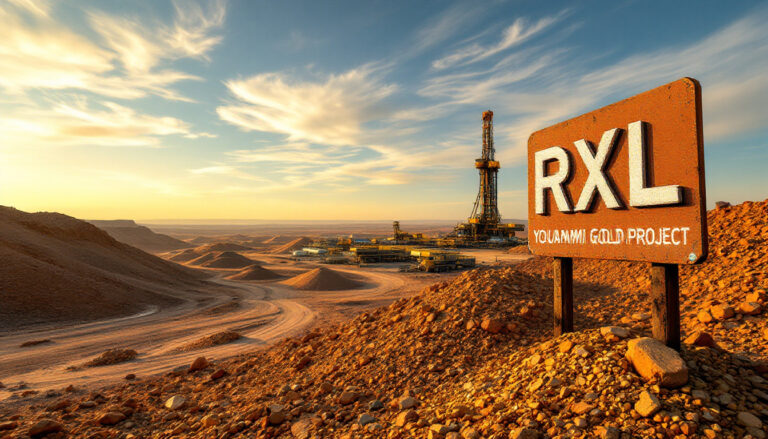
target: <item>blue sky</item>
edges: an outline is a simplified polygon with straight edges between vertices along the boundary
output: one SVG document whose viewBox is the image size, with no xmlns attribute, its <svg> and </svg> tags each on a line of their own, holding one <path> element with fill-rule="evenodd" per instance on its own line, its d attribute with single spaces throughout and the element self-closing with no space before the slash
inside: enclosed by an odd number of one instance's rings
<svg viewBox="0 0 768 439">
<path fill-rule="evenodd" d="M 472 160 L 480 153 L 480 112 L 494 110 L 497 155 L 502 165 L 499 182 L 501 212 L 505 218 L 526 218 L 525 140 L 533 131 L 687 75 L 699 79 L 703 86 L 708 200 L 738 201 L 766 199 L 768 152 L 768 27 L 768 8 L 755 2 L 484 2 L 374 2 L 212 1 L 146 2 L 0 0 L 0 145 L 0 203 L 28 210 L 54 210 L 85 218 L 194 219 L 462 219 L 468 215 L 478 187 Z"/>
</svg>

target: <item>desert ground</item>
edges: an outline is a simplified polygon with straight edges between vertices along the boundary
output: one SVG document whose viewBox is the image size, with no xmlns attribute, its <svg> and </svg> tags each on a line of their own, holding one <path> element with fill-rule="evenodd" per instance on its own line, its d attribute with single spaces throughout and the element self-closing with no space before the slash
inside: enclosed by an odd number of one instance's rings
<svg viewBox="0 0 768 439">
<path fill-rule="evenodd" d="M 651 338 L 649 264 L 594 260 L 574 260 L 575 332 L 553 336 L 552 259 L 528 255 L 523 247 L 506 252 L 471 251 L 481 264 L 473 270 L 450 274 L 400 273 L 395 266 L 325 266 L 287 258 L 290 248 L 305 244 L 305 235 L 212 234 L 205 236 L 171 236 L 190 246 L 142 254 L 73 218 L 12 212 L 7 221 L 17 218 L 12 234 L 0 234 L 0 246 L 20 273 L 42 273 L 66 280 L 79 273 L 100 276 L 87 295 L 102 304 L 121 304 L 123 294 L 134 294 L 144 302 L 141 308 L 115 307 L 128 314 L 86 319 L 72 307 L 79 324 L 66 323 L 59 314 L 53 326 L 41 327 L 30 320 L 19 330 L 4 329 L 0 342 L 3 400 L 0 404 L 0 438 L 59 437 L 137 438 L 141 437 L 374 438 L 492 439 L 511 438 L 718 438 L 759 439 L 768 436 L 768 252 L 768 204 L 768 200 L 731 206 L 724 204 L 708 212 L 710 252 L 707 263 L 680 269 L 680 305 L 683 348 L 678 352 Z M 32 297 L 54 300 L 25 277 L 5 275 L 0 290 L 11 293 L 24 286 Z M 95 270 L 94 257 L 131 264 L 131 271 Z M 146 289 L 124 290 L 133 277 L 144 281 Z M 39 241 L 57 245 L 55 254 L 29 244 Z M 159 289 L 169 272 L 176 281 L 173 288 Z M 115 286 L 122 294 L 99 290 L 101 281 Z M 23 297 L 9 295 L 11 305 L 21 307 Z M 18 245 L 19 232 L 26 233 L 26 246 Z M 123 240 L 131 240 L 131 231 L 121 230 Z"/>
<path fill-rule="evenodd" d="M 94 222 L 116 238 L 122 239 L 171 261 L 185 250 L 197 257 L 179 264 L 208 276 L 206 285 L 197 287 L 193 294 L 182 287 L 167 293 L 181 299 L 178 304 L 163 306 L 148 305 L 138 312 L 71 325 L 62 323 L 33 325 L 24 330 L 10 329 L 0 333 L 0 399 L 16 399 L 25 393 L 30 396 L 43 390 L 71 385 L 87 388 L 123 381 L 126 375 L 148 376 L 185 366 L 201 354 L 212 359 L 224 359 L 270 345 L 277 341 L 315 328 L 340 322 L 362 311 L 388 305 L 397 299 L 413 295 L 428 285 L 453 278 L 457 274 L 400 273 L 397 264 L 376 264 L 363 267 L 344 265 L 329 267 L 310 260 L 293 261 L 289 251 L 309 242 L 308 238 L 282 233 L 272 235 L 250 236 L 219 226 L 215 228 L 217 235 L 189 237 L 189 227 L 164 227 L 176 236 L 186 237 L 186 241 L 155 233 L 130 221 L 110 222 Z M 130 361 L 98 367 L 84 367 L 85 363 L 111 349 L 134 350 L 138 356 Z M 508 254 L 502 250 L 473 250 L 481 265 L 527 258 Z M 198 341 L 227 332 L 239 335 L 236 340 L 216 345 Z M 325 226 L 317 230 L 301 229 L 317 236 L 328 231 Z"/>
</svg>

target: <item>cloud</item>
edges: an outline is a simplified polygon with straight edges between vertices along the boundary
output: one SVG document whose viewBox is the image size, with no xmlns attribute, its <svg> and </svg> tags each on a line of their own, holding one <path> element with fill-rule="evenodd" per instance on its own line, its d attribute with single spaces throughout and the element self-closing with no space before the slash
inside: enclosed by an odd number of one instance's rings
<svg viewBox="0 0 768 439">
<path fill-rule="evenodd" d="M 286 134 L 291 141 L 306 141 L 334 145 L 355 145 L 361 140 L 364 124 L 382 117 L 387 111 L 383 101 L 397 90 L 397 85 L 384 83 L 377 75 L 377 70 L 370 64 L 336 75 L 331 75 L 318 81 L 299 81 L 281 73 L 264 73 L 242 80 L 232 80 L 225 83 L 235 101 L 217 108 L 217 113 L 222 120 L 248 131 L 259 131 Z"/>
<path fill-rule="evenodd" d="M 158 117 L 138 113 L 130 108 L 111 102 L 104 102 L 99 109 L 89 107 L 85 100 L 76 100 L 72 102 L 52 102 L 50 109 L 42 110 L 35 108 L 28 108 L 10 116 L 0 115 L 0 133 L 11 144 L 74 145 L 141 146 L 159 146 L 159 137 L 173 135 L 187 135 L 192 134 L 187 123 L 179 119 L 171 117 Z"/>
<path fill-rule="evenodd" d="M 15 8 L 0 7 L 0 15 L 3 25 L 0 29 L 0 88 L 12 93 L 25 93 L 28 89 L 79 90 L 120 99 L 133 99 L 154 95 L 171 100 L 191 100 L 170 89 L 172 85 L 180 81 L 201 79 L 194 75 L 168 68 L 160 63 L 189 57 L 207 60 L 207 54 L 222 38 L 211 33 L 224 22 L 225 4 L 217 0 L 206 10 L 194 2 L 177 5 L 173 26 L 158 22 L 150 23 L 135 17 L 119 17 L 98 11 L 86 12 L 90 26 L 100 36 L 101 41 L 91 40 L 56 21 L 51 15 L 50 2 L 33 2 L 14 0 Z"/>
<path fill-rule="evenodd" d="M 525 18 L 518 18 L 514 22 L 503 31 L 501 40 L 494 44 L 489 46 L 485 46 L 475 43 L 459 49 L 452 53 L 434 61 L 431 66 L 435 69 L 440 70 L 447 68 L 466 65 L 479 62 L 518 45 L 544 30 L 562 18 L 566 13 L 565 11 L 553 16 L 545 17 L 529 25 Z"/>
</svg>

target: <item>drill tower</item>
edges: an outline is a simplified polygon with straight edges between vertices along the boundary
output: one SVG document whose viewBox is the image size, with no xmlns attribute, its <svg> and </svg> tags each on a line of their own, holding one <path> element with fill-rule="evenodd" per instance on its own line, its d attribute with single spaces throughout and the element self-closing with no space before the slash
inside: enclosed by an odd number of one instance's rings
<svg viewBox="0 0 768 439">
<path fill-rule="evenodd" d="M 495 152 L 493 136 L 493 112 L 489 110 L 482 113 L 482 156 L 475 161 L 475 167 L 479 170 L 480 186 L 470 219 L 470 223 L 476 225 L 476 234 L 486 234 L 488 227 L 492 228 L 500 223 L 500 216 L 497 203 L 497 176 L 500 165 L 495 159 Z"/>
<path fill-rule="evenodd" d="M 494 238 L 510 239 L 514 237 L 516 231 L 522 231 L 524 226 L 516 224 L 502 224 L 497 201 L 497 176 L 501 165 L 495 158 L 495 152 L 493 134 L 493 112 L 489 110 L 482 113 L 482 156 L 475 160 L 475 166 L 479 173 L 480 182 L 478 194 L 474 204 L 472 212 L 467 223 L 458 225 L 454 232 L 458 236 L 475 241 L 484 241 Z"/>
</svg>

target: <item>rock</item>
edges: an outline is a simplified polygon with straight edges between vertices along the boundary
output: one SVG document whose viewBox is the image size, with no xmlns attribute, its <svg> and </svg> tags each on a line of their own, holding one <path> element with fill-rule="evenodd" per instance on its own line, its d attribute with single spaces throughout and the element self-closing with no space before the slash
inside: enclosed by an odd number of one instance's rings
<svg viewBox="0 0 768 439">
<path fill-rule="evenodd" d="M 370 423 L 375 421 L 375 418 L 371 415 L 367 413 L 363 413 L 358 417 L 357 422 L 359 425 L 364 426 Z"/>
<path fill-rule="evenodd" d="M 441 424 L 432 424 L 430 427 L 429 431 L 435 434 L 440 435 L 446 435 L 450 431 L 448 427 L 448 426 Z"/>
<path fill-rule="evenodd" d="M 59 432 L 63 430 L 63 426 L 61 423 L 48 419 L 42 419 L 33 424 L 28 431 L 29 436 L 35 437 L 40 436 L 46 435 L 52 433 Z"/>
<path fill-rule="evenodd" d="M 688 344 L 698 346 L 714 348 L 717 346 L 712 336 L 708 333 L 701 331 L 696 331 L 685 339 L 685 343 Z"/>
<path fill-rule="evenodd" d="M 595 406 L 587 403 L 585 402 L 580 402 L 573 404 L 570 408 L 571 412 L 577 415 L 581 415 L 590 412 L 593 408 L 594 410 Z"/>
<path fill-rule="evenodd" d="M 608 326 L 600 328 L 600 333 L 605 337 L 615 337 L 621 339 L 627 338 L 630 334 L 629 330 L 625 328 L 616 326 Z"/>
<path fill-rule="evenodd" d="M 165 401 L 165 407 L 171 410 L 176 410 L 182 408 L 186 404 L 186 400 L 183 396 L 175 395 Z"/>
<path fill-rule="evenodd" d="M 730 203 L 726 201 L 716 201 L 716 203 L 715 204 L 717 209 L 721 209 L 731 207 L 731 203 Z"/>
<path fill-rule="evenodd" d="M 509 437 L 511 439 L 538 439 L 542 436 L 540 432 L 530 428 L 522 427 L 511 431 Z"/>
<path fill-rule="evenodd" d="M 409 396 L 405 396 L 400 398 L 397 403 L 399 409 L 402 410 L 406 410 L 416 406 L 419 402 L 414 398 Z"/>
<path fill-rule="evenodd" d="M 352 403 L 357 399 L 358 395 L 354 392 L 349 391 L 345 391 L 340 394 L 340 395 L 338 399 L 339 404 L 344 405 L 348 405 Z"/>
<path fill-rule="evenodd" d="M 566 340 L 561 342 L 558 346 L 558 348 L 559 352 L 564 353 L 565 353 L 569 352 L 574 345 L 573 341 L 567 340 Z"/>
<path fill-rule="evenodd" d="M 124 378 L 126 380 L 134 380 L 136 377 L 136 375 L 132 373 L 128 373 Z"/>
<path fill-rule="evenodd" d="M 676 351 L 666 346 L 659 341 L 648 337 L 629 340 L 626 356 L 638 373 L 648 382 L 655 382 L 664 387 L 671 388 L 680 387 L 688 381 L 688 369 L 684 361 Z"/>
<path fill-rule="evenodd" d="M 721 320 L 725 320 L 731 318 L 735 315 L 735 311 L 732 307 L 725 305 L 720 304 L 714 306 L 710 308 L 710 312 L 714 319 Z"/>
<path fill-rule="evenodd" d="M 368 404 L 368 409 L 374 411 L 379 410 L 383 408 L 384 406 L 383 402 L 377 399 L 373 400 L 371 400 Z"/>
<path fill-rule="evenodd" d="M 738 307 L 738 312 L 745 315 L 759 315 L 762 311 L 762 304 L 755 302 L 742 302 Z"/>
<path fill-rule="evenodd" d="M 410 410 L 402 411 L 396 418 L 395 423 L 397 426 L 402 427 L 409 423 L 418 421 L 419 417 L 418 413 L 414 410 Z"/>
<path fill-rule="evenodd" d="M 644 312 L 638 312 L 631 315 L 632 320 L 637 321 L 645 321 L 650 319 L 651 318 L 651 314 Z"/>
<path fill-rule="evenodd" d="M 768 296 L 765 292 L 761 291 L 755 291 L 746 295 L 746 302 L 756 302 L 761 303 L 768 302 Z"/>
<path fill-rule="evenodd" d="M 105 413 L 98 418 L 97 422 L 102 425 L 115 425 L 127 418 L 122 412 L 116 411 L 111 411 L 106 413 Z"/>
<path fill-rule="evenodd" d="M 218 369 L 209 376 L 209 379 L 213 381 L 217 380 L 227 375 L 227 372 L 223 369 Z"/>
<path fill-rule="evenodd" d="M 300 439 L 308 439 L 311 435 L 311 431 L 312 423 L 309 419 L 305 418 L 296 422 L 291 425 L 291 433 L 295 438 Z"/>
<path fill-rule="evenodd" d="M 204 416 L 201 420 L 201 422 L 204 427 L 210 427 L 218 425 L 221 423 L 220 419 L 217 415 L 213 414 L 211 414 Z"/>
<path fill-rule="evenodd" d="M 638 401 L 634 405 L 635 410 L 643 417 L 648 417 L 653 415 L 659 411 L 662 407 L 660 402 L 656 396 L 647 391 L 644 391 L 640 393 Z"/>
<path fill-rule="evenodd" d="M 742 411 L 738 413 L 737 417 L 739 424 L 740 424 L 746 427 L 758 428 L 762 428 L 762 421 L 758 417 L 751 413 Z"/>
<path fill-rule="evenodd" d="M 268 423 L 272 425 L 279 425 L 283 423 L 286 419 L 286 417 L 283 406 L 278 404 L 273 404 L 268 407 L 269 414 L 267 418 Z"/>
<path fill-rule="evenodd" d="M 504 327 L 504 323 L 499 319 L 487 318 L 481 322 L 481 328 L 486 331 L 495 334 L 501 332 Z"/>
<path fill-rule="evenodd" d="M 463 439 L 480 439 L 481 435 L 475 429 L 471 427 L 467 427 L 467 428 L 461 430 L 460 434 Z"/>
<path fill-rule="evenodd" d="M 766 340 L 768 340 L 768 328 L 764 328 L 762 332 L 763 338 Z"/>
<path fill-rule="evenodd" d="M 595 429 L 600 439 L 620 439 L 622 433 L 617 428 L 610 426 L 606 427 L 604 426 L 600 426 Z"/>
<path fill-rule="evenodd" d="M 192 363 L 189 368 L 189 371 L 192 372 L 202 370 L 209 366 L 207 365 L 209 364 L 206 358 L 201 356 L 202 357 L 197 357 Z"/>
<path fill-rule="evenodd" d="M 710 311 L 706 310 L 701 310 L 697 315 L 697 319 L 702 323 L 709 323 L 713 321 L 714 319 Z"/>
</svg>

